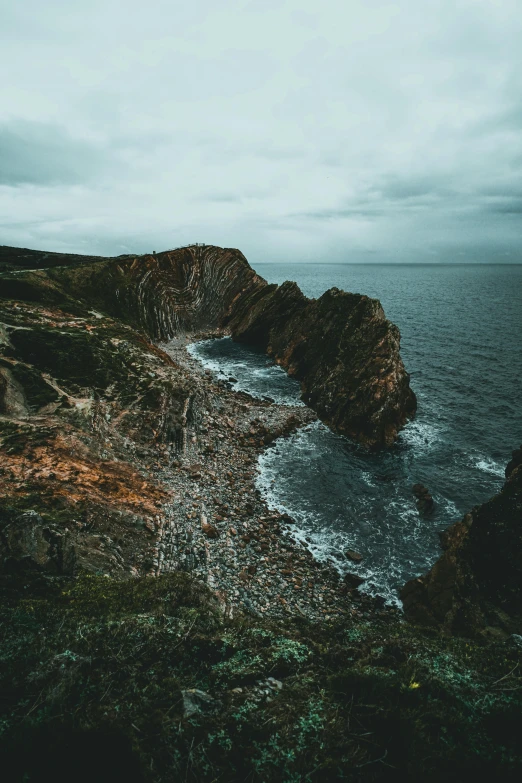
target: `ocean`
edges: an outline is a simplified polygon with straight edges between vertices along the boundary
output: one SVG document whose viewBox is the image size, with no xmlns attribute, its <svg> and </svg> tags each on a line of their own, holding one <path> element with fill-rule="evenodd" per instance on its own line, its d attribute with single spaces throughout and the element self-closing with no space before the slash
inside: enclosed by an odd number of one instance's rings
<svg viewBox="0 0 522 783">
<path fill-rule="evenodd" d="M 408 579 L 426 572 L 440 555 L 439 532 L 500 490 L 506 464 L 513 450 L 522 443 L 522 265 L 257 264 L 255 269 L 270 282 L 296 281 L 307 296 L 316 297 L 332 286 L 380 299 L 388 318 L 398 325 L 402 335 L 401 353 L 419 403 L 416 419 L 405 427 L 395 445 L 390 450 L 372 454 L 318 423 L 277 442 L 260 457 L 258 486 L 270 507 L 289 513 L 296 522 L 293 532 L 319 559 L 332 561 L 340 571 L 354 572 L 366 579 L 361 589 L 399 605 L 398 590 Z M 299 403 L 299 385 L 262 354 L 224 339 L 195 344 L 190 352 L 222 377 L 232 377 L 236 388 L 286 404 Z M 417 511 L 411 485 L 425 483 L 435 500 L 435 511 L 425 518 Z M 364 556 L 359 565 L 347 560 L 343 553 L 350 548 Z"/>
</svg>

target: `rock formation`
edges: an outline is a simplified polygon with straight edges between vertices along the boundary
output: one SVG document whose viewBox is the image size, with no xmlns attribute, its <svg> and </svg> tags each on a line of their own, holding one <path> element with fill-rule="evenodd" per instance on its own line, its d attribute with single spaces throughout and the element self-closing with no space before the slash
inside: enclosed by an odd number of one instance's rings
<svg viewBox="0 0 522 783">
<path fill-rule="evenodd" d="M 321 419 L 333 429 L 371 447 L 392 445 L 400 429 L 415 412 L 416 400 L 399 352 L 400 342 L 399 329 L 387 320 L 379 302 L 362 295 L 348 293 L 332 288 L 315 301 L 306 298 L 295 283 L 288 282 L 280 286 L 267 286 L 246 295 L 235 306 L 229 322 L 233 338 L 258 346 L 274 357 L 277 362 L 301 382 L 303 400 L 318 413 Z"/>
<path fill-rule="evenodd" d="M 295 283 L 286 283 L 281 286 L 269 285 L 257 275 L 239 251 L 208 246 L 195 246 L 153 255 L 93 260 L 80 264 L 77 256 L 56 255 L 6 248 L 4 267 L 13 270 L 19 260 L 21 270 L 4 274 L 2 280 L 3 296 L 57 306 L 78 316 L 93 308 L 145 331 L 153 339 L 166 339 L 186 330 L 225 328 L 238 340 L 261 347 L 301 382 L 304 400 L 332 428 L 370 447 L 390 445 L 407 419 L 415 415 L 416 401 L 399 352 L 400 336 L 398 329 L 386 319 L 380 303 L 367 297 L 331 289 L 316 300 L 307 299 Z"/>
<path fill-rule="evenodd" d="M 441 535 L 444 553 L 427 575 L 408 581 L 401 594 L 407 618 L 416 623 L 439 626 L 450 633 L 522 633 L 522 449 L 513 452 L 513 457 L 506 469 L 506 481 L 500 493 L 487 502 L 475 508 Z"/>
<path fill-rule="evenodd" d="M 435 504 L 433 498 L 428 489 L 423 485 L 419 483 L 412 486 L 413 495 L 416 497 L 416 504 L 420 515 L 427 515 L 433 512 Z"/>
<path fill-rule="evenodd" d="M 399 331 L 385 319 L 378 301 L 333 290 L 316 301 L 306 299 L 295 285 L 271 286 L 258 276 L 238 250 L 197 246 L 153 255 L 97 259 L 0 247 L 0 392 L 0 494 L 5 498 L 0 510 L 0 571 L 35 568 L 48 573 L 115 572 L 132 573 L 158 569 L 162 554 L 158 546 L 166 520 L 157 510 L 172 499 L 168 487 L 154 480 L 151 463 L 167 468 L 173 453 L 184 449 L 189 438 L 198 441 L 198 410 L 205 407 L 208 387 L 155 344 L 185 331 L 229 332 L 269 351 L 302 382 L 305 400 L 332 426 L 371 446 L 390 443 L 414 405 L 399 351 Z M 292 427 L 290 412 L 287 419 L 266 429 L 264 443 Z"/>
</svg>

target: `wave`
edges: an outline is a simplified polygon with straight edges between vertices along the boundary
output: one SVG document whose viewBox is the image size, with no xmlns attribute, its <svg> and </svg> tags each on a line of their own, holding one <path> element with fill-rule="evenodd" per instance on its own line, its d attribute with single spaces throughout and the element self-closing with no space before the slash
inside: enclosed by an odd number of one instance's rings
<svg viewBox="0 0 522 783">
<path fill-rule="evenodd" d="M 294 379 L 290 378 L 282 368 L 270 362 L 265 354 L 233 342 L 230 337 L 199 341 L 187 347 L 189 354 L 219 379 L 228 381 L 234 390 L 246 393 L 258 399 L 269 399 L 283 406 L 304 406 L 301 400 L 299 383 Z"/>
<path fill-rule="evenodd" d="M 444 428 L 440 425 L 417 420 L 413 420 L 406 425 L 401 432 L 398 440 L 399 444 L 405 444 L 416 450 L 420 450 L 424 451 L 434 449 L 442 442 L 443 438 Z"/>
<path fill-rule="evenodd" d="M 418 399 L 424 398 L 421 416 L 405 426 L 394 448 L 378 454 L 370 453 L 316 421 L 284 439 L 277 440 L 259 456 L 256 485 L 269 508 L 289 515 L 293 520 L 287 532 L 310 551 L 318 561 L 330 563 L 340 574 L 355 573 L 366 579 L 359 589 L 368 594 L 382 596 L 387 603 L 399 606 L 398 588 L 409 579 L 426 572 L 440 555 L 438 531 L 459 519 L 472 504 L 469 500 L 485 496 L 504 474 L 504 466 L 486 456 L 487 448 L 481 447 L 467 421 L 467 409 L 460 407 L 457 400 L 446 397 L 442 408 L 420 389 Z M 292 405 L 301 404 L 298 384 L 279 367 L 269 363 L 265 355 L 224 338 L 193 343 L 188 349 L 192 356 L 219 378 L 228 380 L 232 387 L 256 397 L 269 397 L 281 404 Z M 435 511 L 427 517 L 419 514 L 411 488 L 420 480 L 425 481 L 435 499 Z M 344 554 L 349 548 L 363 555 L 362 562 L 354 563 Z M 454 436 L 467 426 L 468 442 Z M 474 442 L 478 449 L 474 451 L 468 445 Z"/>
<path fill-rule="evenodd" d="M 498 477 L 504 479 L 505 477 L 505 465 L 497 462 L 491 458 L 483 456 L 476 458 L 472 458 L 471 463 L 472 466 L 484 472 Z"/>
</svg>

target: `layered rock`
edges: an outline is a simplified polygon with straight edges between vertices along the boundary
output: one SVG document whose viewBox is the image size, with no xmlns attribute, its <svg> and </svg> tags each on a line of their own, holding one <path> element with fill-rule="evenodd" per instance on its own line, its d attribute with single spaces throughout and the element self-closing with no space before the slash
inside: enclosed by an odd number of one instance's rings
<svg viewBox="0 0 522 783">
<path fill-rule="evenodd" d="M 18 259 L 21 270 L 3 275 L 3 296 L 57 306 L 78 316 L 87 314 L 93 307 L 146 332 L 151 338 L 164 340 L 186 330 L 225 328 L 238 340 L 261 347 L 301 382 L 304 400 L 332 428 L 370 447 L 390 445 L 405 422 L 415 413 L 416 403 L 399 351 L 401 338 L 398 329 L 386 319 L 380 303 L 368 297 L 332 289 L 316 300 L 307 299 L 294 282 L 280 286 L 268 285 L 250 266 L 240 251 L 209 246 L 193 246 L 158 254 L 133 257 L 129 256 L 78 263 L 78 257 L 56 254 L 48 268 L 40 268 L 46 259 L 34 251 L 4 249 L 9 268 L 13 271 Z M 36 268 L 26 269 L 32 263 Z"/>
<path fill-rule="evenodd" d="M 149 475 L 150 460 L 183 440 L 188 415 L 196 397 L 191 380 L 171 359 L 129 326 L 106 317 L 91 314 L 73 315 L 47 305 L 0 299 L 0 463 L 0 573 L 32 570 L 53 574 L 75 574 L 81 572 L 133 574 L 152 558 L 159 518 L 158 510 L 169 498 L 169 492 Z"/>
<path fill-rule="evenodd" d="M 301 383 L 303 400 L 318 413 L 322 420 L 333 429 L 371 447 L 377 447 L 393 443 L 400 429 L 415 412 L 416 400 L 400 355 L 400 334 L 398 328 L 387 320 L 379 301 L 362 295 L 347 293 L 333 287 L 316 300 L 306 298 L 295 283 L 288 282 L 279 287 L 267 286 L 243 298 L 234 309 L 229 322 L 233 339 L 256 345 L 264 350 Z"/>
<path fill-rule="evenodd" d="M 522 633 L 522 448 L 513 452 L 513 457 L 506 470 L 506 481 L 500 493 L 487 502 L 476 507 L 461 520 L 446 530 L 441 537 L 444 553 L 427 575 L 407 582 L 401 594 L 407 618 L 413 622 L 439 626 L 450 633 Z"/>
<path fill-rule="evenodd" d="M 240 251 L 209 246 L 194 246 L 152 255 L 92 259 L 88 256 L 84 264 L 78 264 L 77 256 L 58 255 L 49 268 L 37 268 L 5 275 L 2 284 L 4 297 L 41 302 L 64 308 L 69 312 L 78 312 L 78 301 L 89 307 L 97 307 L 103 312 L 141 329 L 154 339 L 165 340 L 182 331 L 217 328 L 228 314 L 238 298 L 266 286 L 266 282 L 254 272 Z M 28 263 L 44 263 L 39 256 L 33 261 L 29 251 L 20 251 L 21 270 Z M 12 269 L 18 256 L 10 251 L 7 255 Z"/>
</svg>

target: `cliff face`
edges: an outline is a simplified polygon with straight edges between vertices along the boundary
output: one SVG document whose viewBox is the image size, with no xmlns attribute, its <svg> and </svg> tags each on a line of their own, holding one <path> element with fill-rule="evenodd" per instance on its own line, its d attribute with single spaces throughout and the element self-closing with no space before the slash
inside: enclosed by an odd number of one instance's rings
<svg viewBox="0 0 522 783">
<path fill-rule="evenodd" d="M 305 399 L 330 425 L 370 445 L 390 443 L 411 407 L 412 397 L 398 352 L 398 331 L 385 320 L 380 304 L 373 300 L 332 290 L 315 302 L 305 298 L 294 283 L 269 287 L 238 250 L 196 246 L 154 255 L 95 258 L 0 247 L 0 496 L 0 571 L 34 568 L 50 573 L 76 574 L 82 571 L 129 574 L 156 569 L 160 554 L 157 548 L 165 518 L 158 510 L 171 500 L 168 487 L 153 479 L 160 464 L 166 467 L 173 453 L 196 435 L 198 410 L 205 406 L 206 392 L 194 377 L 153 343 L 187 331 L 223 329 L 272 353 L 278 361 L 301 380 Z"/>
<path fill-rule="evenodd" d="M 416 623 L 440 626 L 450 633 L 522 633 L 522 448 L 513 453 L 513 458 L 506 469 L 506 481 L 500 493 L 484 504 L 475 508 L 442 534 L 443 554 L 427 575 L 406 583 L 401 594 L 407 618 Z"/>
<path fill-rule="evenodd" d="M 416 400 L 400 355 L 400 336 L 398 328 L 388 321 L 378 300 L 355 294 L 346 293 L 335 288 L 329 290 L 316 300 L 307 299 L 295 283 L 285 283 L 279 287 L 269 286 L 242 301 L 235 309 L 230 320 L 231 333 L 235 339 L 257 345 L 274 357 L 289 373 L 301 381 L 304 401 L 318 413 L 322 420 L 335 430 L 351 437 L 370 447 L 392 444 L 400 429 L 415 412 Z"/>
<path fill-rule="evenodd" d="M 18 260 L 21 270 L 3 276 L 3 296 L 39 302 L 60 307 L 78 315 L 94 307 L 111 316 L 143 330 L 154 339 L 166 339 L 183 331 L 226 327 L 235 339 L 262 347 L 301 382 L 304 400 L 328 425 L 370 447 L 390 445 L 407 419 L 415 414 L 416 402 L 399 352 L 400 338 L 398 328 L 386 320 L 380 303 L 367 297 L 332 289 L 317 300 L 307 300 L 295 283 L 286 283 L 279 287 L 270 285 L 255 273 L 239 250 L 195 246 L 148 256 L 101 259 L 79 265 L 77 257 L 57 255 L 50 268 L 26 270 L 29 263 L 38 267 L 47 260 L 29 251 L 7 250 L 5 266 L 13 270 Z"/>
<path fill-rule="evenodd" d="M 48 305 L 0 300 L 0 569 L 0 573 L 32 570 L 49 574 L 108 573 L 131 575 L 149 569 L 154 557 L 153 549 L 160 521 L 160 508 L 170 499 L 169 489 L 156 481 L 150 471 L 152 461 L 165 456 L 169 446 L 182 440 L 195 393 L 189 378 L 165 355 L 131 328 L 110 318 L 85 313 L 74 315 Z"/>
<path fill-rule="evenodd" d="M 267 285 L 265 281 L 254 272 L 240 250 L 195 246 L 153 255 L 92 259 L 88 257 L 85 263 L 79 264 L 76 256 L 59 255 L 59 261 L 53 258 L 53 265 L 43 270 L 38 268 L 6 275 L 2 283 L 5 297 L 43 302 L 75 310 L 81 301 L 89 307 L 97 307 L 105 313 L 143 330 L 152 338 L 164 340 L 180 332 L 216 328 L 227 315 L 237 299 Z M 44 258 L 22 255 L 19 263 L 46 263 Z M 11 269 L 17 257 L 12 251 L 7 255 Z"/>
</svg>

